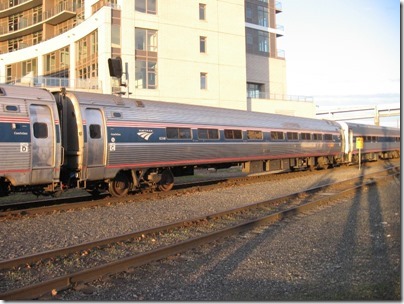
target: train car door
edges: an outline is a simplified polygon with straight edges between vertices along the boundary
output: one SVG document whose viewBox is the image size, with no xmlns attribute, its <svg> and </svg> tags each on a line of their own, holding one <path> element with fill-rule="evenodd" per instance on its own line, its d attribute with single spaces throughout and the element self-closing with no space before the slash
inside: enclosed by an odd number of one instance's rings
<svg viewBox="0 0 404 304">
<path fill-rule="evenodd" d="M 106 154 L 105 149 L 106 145 L 105 132 L 105 125 L 103 115 L 100 109 L 91 108 L 87 108 L 85 111 L 86 122 L 87 142 L 87 178 L 90 180 L 94 180 L 103 179 L 104 177 L 105 161 L 106 163 L 105 154 Z"/>
<path fill-rule="evenodd" d="M 53 171 L 55 163 L 55 133 L 53 119 L 51 111 L 49 107 L 44 105 L 37 105 L 31 104 L 29 108 L 31 127 L 31 144 L 32 154 L 31 161 L 32 167 L 31 184 L 51 183 L 53 180 Z"/>
</svg>

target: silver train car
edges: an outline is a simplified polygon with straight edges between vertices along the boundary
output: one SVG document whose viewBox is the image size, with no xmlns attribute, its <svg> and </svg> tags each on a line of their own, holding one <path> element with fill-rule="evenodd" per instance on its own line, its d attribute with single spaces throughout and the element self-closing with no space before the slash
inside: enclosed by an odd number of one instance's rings
<svg viewBox="0 0 404 304">
<path fill-rule="evenodd" d="M 363 148 L 361 151 L 363 154 L 362 159 L 369 161 L 380 159 L 400 158 L 400 129 L 394 128 L 375 126 L 348 122 L 344 123 L 340 122 L 342 131 L 346 138 L 347 142 L 346 146 L 350 148 L 346 151 L 348 162 L 359 162 L 359 150 L 356 146 L 356 138 L 361 137 L 363 141 Z"/>
<path fill-rule="evenodd" d="M 0 189 L 3 193 L 18 190 L 53 192 L 70 188 L 83 188 L 92 193 L 107 190 L 114 196 L 121 196 L 144 187 L 156 187 L 164 192 L 172 188 L 175 176 L 192 175 L 196 167 L 226 168 L 235 165 L 242 165 L 245 172 L 252 173 L 285 170 L 324 168 L 354 161 L 357 154 L 354 144 L 355 136 L 370 136 L 370 142 L 365 142 L 364 158 L 400 157 L 399 129 L 385 128 L 271 114 L 143 100 L 127 99 L 116 96 L 92 93 L 60 91 L 51 94 L 44 90 L 35 88 L 3 86 L 0 98 L 0 135 L 0 149 L 0 153 L 5 156 L 0 159 Z M 47 156 L 40 156 L 43 161 L 39 169 L 35 159 L 46 146 Z M 26 130 L 24 135 L 18 135 L 17 127 Z M 40 138 L 43 142 L 38 144 Z"/>
<path fill-rule="evenodd" d="M 59 178 L 62 161 L 61 133 L 60 132 L 59 117 L 54 97 L 51 93 L 45 90 L 13 86 L 2 86 L 0 90 L 0 195 L 9 192 L 11 186 L 15 189 L 21 189 L 40 192 L 45 191 L 52 193 L 56 191 L 60 186 Z"/>
</svg>

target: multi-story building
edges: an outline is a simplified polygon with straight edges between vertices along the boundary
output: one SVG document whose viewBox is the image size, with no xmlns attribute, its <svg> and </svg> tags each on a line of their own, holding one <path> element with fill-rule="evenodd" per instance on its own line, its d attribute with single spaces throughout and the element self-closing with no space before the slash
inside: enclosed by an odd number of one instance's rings
<svg viewBox="0 0 404 304">
<path fill-rule="evenodd" d="M 296 105 L 285 102 L 271 105 L 271 101 L 286 99 L 286 70 L 284 52 L 277 50 L 277 38 L 283 36 L 283 29 L 276 22 L 276 15 L 282 11 L 281 3 L 273 0 L 114 0 L 9 0 L 0 2 L 0 83 L 17 83 L 39 86 L 57 86 L 80 90 L 90 90 L 105 93 L 124 93 L 133 98 L 141 98 L 230 108 L 295 114 Z M 110 76 L 107 59 L 121 57 L 123 66 L 122 87 L 116 78 Z M 314 105 L 310 103 L 305 103 L 313 112 L 303 116 L 314 115 Z"/>
</svg>

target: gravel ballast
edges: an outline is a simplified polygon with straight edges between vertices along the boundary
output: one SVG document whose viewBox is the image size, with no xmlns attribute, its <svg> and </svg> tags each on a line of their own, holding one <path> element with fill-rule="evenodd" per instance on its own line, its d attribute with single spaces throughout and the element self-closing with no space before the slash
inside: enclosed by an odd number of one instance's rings
<svg viewBox="0 0 404 304">
<path fill-rule="evenodd" d="M 184 300 L 259 301 L 296 300 L 401 300 L 401 276 L 400 187 L 399 181 L 392 180 L 359 192 L 352 197 L 317 211 L 288 220 L 269 227 L 262 227 L 251 232 L 235 236 L 214 244 L 204 246 L 177 256 L 137 268 L 131 273 L 123 273 L 115 275 L 105 281 L 94 282 L 85 290 L 91 294 L 72 290 L 61 292 L 59 298 L 65 300 L 147 300 L 151 301 L 164 300 L 177 301 Z"/>
<path fill-rule="evenodd" d="M 400 183 L 396 180 L 360 192 L 350 200 L 301 217 L 230 238 L 223 242 L 205 246 L 169 259 L 138 268 L 131 273 L 117 274 L 106 282 L 95 282 L 91 288 L 80 291 L 69 290 L 56 295 L 65 300 L 230 300 L 357 299 L 399 299 L 400 293 Z M 343 178 L 353 178 L 361 173 L 356 166 L 343 171 L 324 170 L 323 174 L 305 178 L 235 187 L 168 198 L 156 201 L 146 201 L 101 208 L 94 208 L 1 222 L 2 236 L 0 243 L 1 259 L 10 258 L 138 230 L 141 230 L 187 218 L 194 217 L 276 197 Z M 381 162 L 379 167 L 363 167 L 362 172 L 378 171 L 385 164 Z"/>
</svg>

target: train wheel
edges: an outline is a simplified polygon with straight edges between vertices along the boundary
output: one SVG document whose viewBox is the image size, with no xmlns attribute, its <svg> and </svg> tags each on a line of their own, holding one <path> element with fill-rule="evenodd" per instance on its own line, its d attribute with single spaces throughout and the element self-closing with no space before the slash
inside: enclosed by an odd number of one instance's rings
<svg viewBox="0 0 404 304">
<path fill-rule="evenodd" d="M 165 169 L 161 174 L 161 178 L 157 185 L 158 185 L 158 189 L 161 191 L 168 191 L 172 189 L 174 184 L 174 177 L 170 169 Z"/>
<path fill-rule="evenodd" d="M 129 191 L 130 181 L 127 175 L 123 172 L 119 172 L 114 179 L 109 182 L 108 189 L 110 194 L 116 197 L 123 197 L 123 196 L 127 195 L 128 191 Z"/>
</svg>

